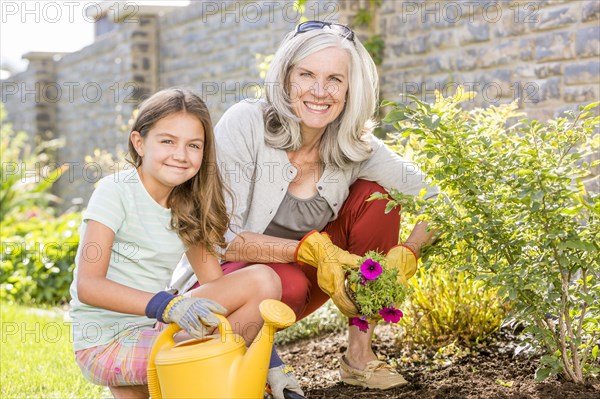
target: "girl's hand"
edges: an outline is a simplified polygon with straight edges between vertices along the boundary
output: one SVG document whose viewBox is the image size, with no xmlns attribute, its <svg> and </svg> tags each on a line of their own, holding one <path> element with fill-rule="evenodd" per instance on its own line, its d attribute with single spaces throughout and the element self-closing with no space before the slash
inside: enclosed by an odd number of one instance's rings
<svg viewBox="0 0 600 399">
<path fill-rule="evenodd" d="M 227 310 L 219 304 L 208 299 L 200 298 L 177 296 L 161 291 L 151 299 L 146 308 L 146 315 L 162 322 L 169 323 L 175 322 L 192 337 L 198 339 L 203 339 L 210 328 L 218 326 L 220 320 L 212 313 L 226 314 Z"/>
</svg>

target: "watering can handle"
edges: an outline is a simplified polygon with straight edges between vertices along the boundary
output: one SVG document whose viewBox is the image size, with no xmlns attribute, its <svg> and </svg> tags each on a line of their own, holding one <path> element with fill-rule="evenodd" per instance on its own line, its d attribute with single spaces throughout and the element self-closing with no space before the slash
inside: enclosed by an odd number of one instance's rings
<svg viewBox="0 0 600 399">
<path fill-rule="evenodd" d="M 175 345 L 174 335 L 183 329 L 175 323 L 170 323 L 167 328 L 163 330 L 157 338 L 151 350 L 147 368 L 148 384 L 149 393 L 152 399 L 162 399 L 162 395 L 158 378 L 158 375 L 155 364 L 155 357 L 159 351 L 166 347 L 171 347 Z M 227 332 L 232 332 L 231 327 L 227 319 L 223 315 L 214 313 L 219 318 L 220 322 L 218 327 L 221 334 L 221 336 L 226 336 Z"/>
<path fill-rule="evenodd" d="M 175 323 L 171 323 L 167 328 L 160 333 L 153 345 L 148 361 L 147 372 L 149 394 L 152 399 L 162 399 L 162 395 L 158 378 L 158 376 L 155 364 L 155 357 L 158 352 L 165 347 L 170 346 L 174 346 L 175 342 L 173 338 L 174 334 L 180 331 L 181 327 Z"/>
</svg>

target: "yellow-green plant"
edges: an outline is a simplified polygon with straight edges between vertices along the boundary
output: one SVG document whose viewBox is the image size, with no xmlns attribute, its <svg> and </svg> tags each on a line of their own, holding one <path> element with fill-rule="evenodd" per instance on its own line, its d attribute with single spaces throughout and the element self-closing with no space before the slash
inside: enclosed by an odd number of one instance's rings
<svg viewBox="0 0 600 399">
<path fill-rule="evenodd" d="M 451 343 L 463 343 L 468 344 L 481 341 L 499 329 L 507 313 L 508 307 L 497 295 L 497 290 L 487 288 L 483 282 L 476 280 L 469 274 L 465 272 L 453 272 L 446 269 L 444 264 L 439 264 L 425 270 L 421 267 L 415 277 L 408 281 L 412 292 L 403 306 L 404 316 L 400 323 L 403 328 L 399 331 L 401 340 L 410 344 L 426 345 L 435 347 L 447 345 Z"/>
<path fill-rule="evenodd" d="M 599 148 L 600 140 L 597 130 L 600 119 L 593 111 L 599 103 L 592 104 L 545 123 L 523 119 L 515 104 L 465 110 L 458 105 L 474 96 L 459 88 L 455 96 L 444 98 L 438 94 L 433 104 L 425 103 L 413 96 L 409 104 L 385 103 L 393 108 L 385 120 L 398 130 L 395 139 L 406 152 L 449 197 L 449 202 L 440 196 L 432 202 L 391 192 L 394 202 L 418 213 L 443 233 L 441 240 L 431 250 L 424 263 L 436 263 L 455 270 L 466 272 L 498 290 L 499 296 L 511 301 L 513 319 L 525 325 L 524 335 L 528 342 L 544 352 L 535 379 L 542 380 L 553 374 L 560 374 L 567 380 L 582 383 L 587 375 L 598 375 L 598 343 L 600 333 L 600 194 L 586 190 L 585 183 L 597 161 L 590 163 L 587 158 Z"/>
<path fill-rule="evenodd" d="M 11 124 L 3 123 L 5 116 L 4 109 L 0 103 L 0 122 L 1 126 L 0 157 L 2 164 L 0 171 L 0 222 L 2 222 L 9 213 L 22 211 L 25 207 L 40 206 L 44 207 L 53 202 L 60 202 L 59 198 L 48 191 L 67 168 L 67 165 L 60 166 L 53 164 L 51 158 L 47 154 L 65 144 L 63 140 L 59 139 L 50 140 L 33 147 L 27 143 L 27 134 L 23 132 L 14 132 Z"/>
</svg>

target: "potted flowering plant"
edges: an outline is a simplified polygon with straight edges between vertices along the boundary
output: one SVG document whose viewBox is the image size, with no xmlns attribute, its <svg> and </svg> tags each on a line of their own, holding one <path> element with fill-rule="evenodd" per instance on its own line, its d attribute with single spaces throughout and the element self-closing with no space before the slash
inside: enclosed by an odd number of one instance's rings
<svg viewBox="0 0 600 399">
<path fill-rule="evenodd" d="M 386 322 L 397 323 L 403 316 L 402 311 L 396 307 L 405 300 L 408 288 L 405 284 L 398 282 L 398 268 L 387 267 L 386 257 L 375 251 L 370 251 L 359 260 L 359 268 L 352 268 L 347 270 L 346 285 L 346 292 L 348 296 L 356 306 L 361 315 L 349 318 L 351 325 L 355 325 L 362 331 L 367 331 L 369 320 L 377 320 L 381 318 Z"/>
</svg>

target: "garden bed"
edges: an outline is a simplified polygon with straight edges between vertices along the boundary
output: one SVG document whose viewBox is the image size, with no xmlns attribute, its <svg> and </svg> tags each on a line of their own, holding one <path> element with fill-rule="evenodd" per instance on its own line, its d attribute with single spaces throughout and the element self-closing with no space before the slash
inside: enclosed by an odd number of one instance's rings
<svg viewBox="0 0 600 399">
<path fill-rule="evenodd" d="M 553 376 L 541 384 L 533 381 L 538 358 L 521 353 L 515 356 L 518 340 L 506 330 L 498 333 L 488 342 L 472 350 L 455 346 L 447 347 L 445 355 L 439 351 L 429 351 L 423 348 L 414 348 L 410 350 L 395 343 L 394 338 L 395 334 L 394 327 L 383 325 L 376 329 L 377 340 L 372 344 L 376 352 L 398 363 L 398 369 L 411 384 L 405 387 L 383 391 L 368 390 L 340 383 L 337 370 L 340 356 L 346 349 L 347 341 L 345 333 L 330 334 L 277 347 L 285 362 L 292 365 L 307 397 L 311 399 L 325 398 L 423 399 L 600 399 L 600 379 L 594 379 L 583 385 L 562 382 Z"/>
</svg>

